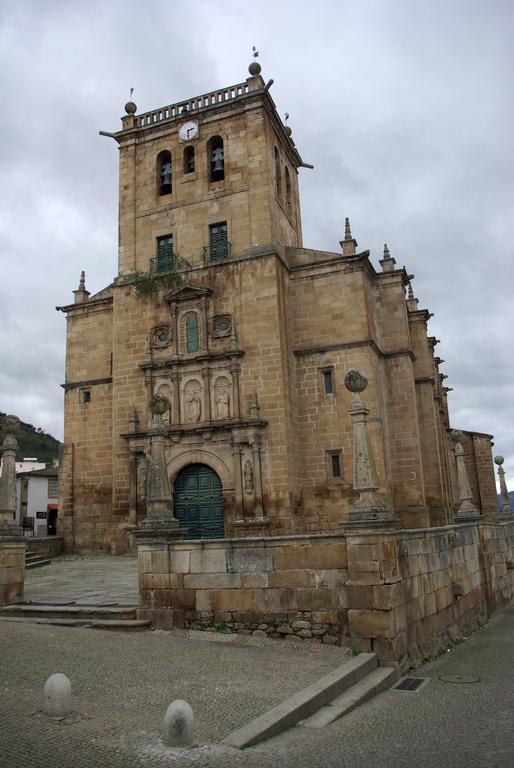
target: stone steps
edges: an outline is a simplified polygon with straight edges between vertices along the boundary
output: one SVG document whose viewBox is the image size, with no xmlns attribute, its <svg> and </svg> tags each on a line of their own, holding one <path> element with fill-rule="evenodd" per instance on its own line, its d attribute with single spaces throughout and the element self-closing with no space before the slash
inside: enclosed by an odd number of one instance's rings
<svg viewBox="0 0 514 768">
<path fill-rule="evenodd" d="M 78 626 L 89 627 L 99 629 L 124 630 L 141 630 L 148 629 L 151 625 L 151 621 L 137 619 L 137 607 L 132 605 L 108 604 L 93 604 L 70 602 L 53 604 L 43 603 L 22 603 L 5 606 L 0 609 L 0 620 L 23 621 L 73 627 Z"/>
<path fill-rule="evenodd" d="M 43 555 L 40 555 L 27 552 L 25 559 L 25 566 L 26 570 L 51 564 L 51 560 Z"/>
<path fill-rule="evenodd" d="M 345 691 L 300 724 L 303 727 L 317 729 L 322 728 L 339 718 L 366 701 L 372 698 L 378 693 L 389 688 L 396 682 L 398 675 L 395 669 L 391 667 L 377 667 Z"/>
<path fill-rule="evenodd" d="M 241 749 L 254 745 L 299 724 L 308 727 L 318 728 L 322 727 L 390 685 L 397 679 L 396 669 L 377 667 L 378 661 L 376 654 L 362 653 L 338 666 L 334 670 L 267 712 L 231 733 L 223 740 L 223 744 Z"/>
</svg>

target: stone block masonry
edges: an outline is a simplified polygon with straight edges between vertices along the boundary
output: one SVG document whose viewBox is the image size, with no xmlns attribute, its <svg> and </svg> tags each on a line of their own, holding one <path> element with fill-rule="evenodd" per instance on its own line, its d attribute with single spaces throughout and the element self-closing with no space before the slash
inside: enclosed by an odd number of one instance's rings
<svg viewBox="0 0 514 768">
<path fill-rule="evenodd" d="M 357 650 L 376 652 L 381 661 L 405 667 L 432 656 L 485 622 L 494 609 L 511 602 L 514 592 L 514 573 L 512 559 L 514 520 L 498 523 L 472 523 L 424 529 L 352 529 L 336 534 L 174 542 L 148 541 L 139 544 L 140 616 L 152 619 L 154 626 L 190 628 L 303 639 L 319 638 L 319 642 L 348 645 Z"/>
<path fill-rule="evenodd" d="M 321 643 L 347 643 L 345 584 L 348 578 L 345 536 L 337 535 L 264 538 L 177 542 L 171 544 L 149 543 L 139 544 L 140 615 L 150 617 L 156 625 L 264 634 L 274 637 L 319 638 Z"/>
</svg>

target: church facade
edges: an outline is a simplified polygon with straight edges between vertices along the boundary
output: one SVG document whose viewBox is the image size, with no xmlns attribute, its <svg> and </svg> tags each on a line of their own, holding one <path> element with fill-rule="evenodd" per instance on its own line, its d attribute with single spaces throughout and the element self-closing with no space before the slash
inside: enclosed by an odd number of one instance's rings
<svg viewBox="0 0 514 768">
<path fill-rule="evenodd" d="M 120 131 L 109 135 L 120 145 L 118 275 L 107 288 L 91 296 L 82 277 L 72 303 L 58 308 L 67 316 L 64 443 L 61 457 L 59 530 L 69 551 L 108 550 L 120 554 L 132 547 L 132 533 L 146 516 L 148 460 L 155 427 L 165 427 L 165 453 L 174 513 L 189 540 L 322 534 L 339 531 L 355 500 L 350 398 L 343 381 L 349 369 L 365 370 L 370 382 L 365 397 L 378 482 L 377 494 L 399 528 L 425 528 L 452 524 L 459 502 L 444 375 L 440 372 L 435 339 L 427 334 L 428 311 L 419 307 L 406 270 L 398 268 L 386 245 L 379 267 L 372 265 L 369 252 L 359 250 L 347 219 L 343 238 L 332 253 L 303 247 L 297 174 L 304 164 L 287 125 L 281 121 L 256 61 L 245 82 L 140 115 L 129 101 Z M 462 440 L 474 505 L 484 518 L 498 512 L 489 435 L 465 431 Z M 166 411 L 157 418 L 147 404 L 156 394 L 166 398 Z"/>
</svg>

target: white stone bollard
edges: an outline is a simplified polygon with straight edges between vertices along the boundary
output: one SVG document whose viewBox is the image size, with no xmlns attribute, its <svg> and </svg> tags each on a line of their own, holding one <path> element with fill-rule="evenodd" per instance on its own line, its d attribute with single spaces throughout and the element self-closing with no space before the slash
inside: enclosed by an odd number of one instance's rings
<svg viewBox="0 0 514 768">
<path fill-rule="evenodd" d="M 71 683 L 67 676 L 61 673 L 55 673 L 48 678 L 45 684 L 43 694 L 43 710 L 45 714 L 52 718 L 64 718 L 72 714 Z"/>
<path fill-rule="evenodd" d="M 189 747 L 193 745 L 194 716 L 191 706 L 183 700 L 179 699 L 171 703 L 166 711 L 163 721 L 162 728 L 162 739 L 164 744 L 169 747 Z"/>
</svg>

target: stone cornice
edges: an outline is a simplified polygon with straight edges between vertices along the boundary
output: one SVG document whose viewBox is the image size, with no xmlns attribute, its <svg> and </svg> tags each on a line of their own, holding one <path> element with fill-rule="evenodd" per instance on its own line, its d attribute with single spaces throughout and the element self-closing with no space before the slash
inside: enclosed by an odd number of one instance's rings
<svg viewBox="0 0 514 768">
<path fill-rule="evenodd" d="M 105 378 L 93 379 L 85 380 L 74 382 L 66 382 L 60 386 L 66 391 L 78 388 L 101 385 L 106 384 L 112 384 L 113 380 L 112 377 L 107 377 Z"/>
<path fill-rule="evenodd" d="M 413 362 L 416 360 L 414 352 L 408 349 L 384 352 L 373 339 L 366 339 L 357 341 L 344 343 L 337 343 L 320 347 L 306 348 L 293 350 L 293 354 L 297 357 L 301 357 L 316 354 L 321 354 L 329 352 L 361 347 L 369 347 L 379 358 L 390 358 L 400 356 L 409 356 Z"/>
</svg>

